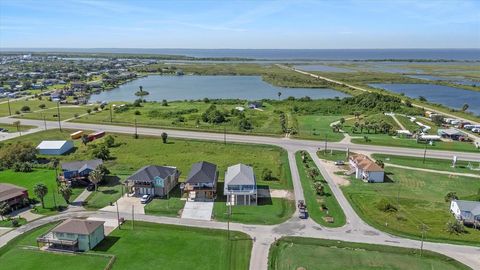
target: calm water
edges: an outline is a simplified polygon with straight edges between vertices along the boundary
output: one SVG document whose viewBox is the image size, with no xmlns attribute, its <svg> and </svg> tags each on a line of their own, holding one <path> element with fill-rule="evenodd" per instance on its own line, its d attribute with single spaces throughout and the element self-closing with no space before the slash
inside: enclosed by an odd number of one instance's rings
<svg viewBox="0 0 480 270">
<path fill-rule="evenodd" d="M 468 111 L 472 112 L 477 115 L 480 115 L 480 92 L 466 90 L 447 86 L 424 84 L 368 84 L 373 87 L 382 88 L 397 93 L 403 93 L 407 96 L 414 98 L 421 96 L 425 97 L 429 102 L 442 104 L 451 108 L 460 109 L 465 103 L 469 105 Z"/>
<path fill-rule="evenodd" d="M 294 67 L 297 69 L 308 71 L 313 71 L 332 72 L 355 72 L 355 70 L 344 68 L 332 66 L 316 64 L 312 65 L 295 65 Z"/>
<path fill-rule="evenodd" d="M 145 99 L 160 101 L 164 99 L 171 101 L 176 100 L 212 98 L 225 99 L 244 99 L 248 100 L 271 99 L 278 99 L 278 91 L 282 93 L 281 97 L 285 98 L 293 96 L 298 98 L 308 96 L 314 99 L 319 99 L 339 97 L 345 97 L 349 95 L 332 89 L 286 88 L 275 87 L 265 82 L 258 76 L 166 76 L 152 75 L 129 82 L 109 91 L 105 91 L 91 96 L 90 102 L 103 101 L 132 101 L 138 98 L 135 93 L 142 85 L 144 90 L 150 93 Z"/>
<path fill-rule="evenodd" d="M 424 59 L 437 60 L 441 59 L 450 60 L 480 60 L 480 49 L 165 49 L 111 48 L 83 49 L 81 48 L 57 48 L 53 49 L 43 48 L 2 48 L 1 51 L 30 51 L 63 52 L 110 53 L 158 54 L 176 55 L 180 55 L 203 58 L 211 58 L 230 57 L 260 59 L 269 59 L 273 60 L 284 59 L 325 60 L 366 60 L 370 59 L 374 60 L 383 59 Z"/>
<path fill-rule="evenodd" d="M 416 78 L 424 80 L 437 81 L 448 81 L 456 84 L 467 85 L 480 85 L 480 82 L 478 82 L 460 77 L 443 77 L 428 75 L 407 75 L 407 77 Z"/>
</svg>

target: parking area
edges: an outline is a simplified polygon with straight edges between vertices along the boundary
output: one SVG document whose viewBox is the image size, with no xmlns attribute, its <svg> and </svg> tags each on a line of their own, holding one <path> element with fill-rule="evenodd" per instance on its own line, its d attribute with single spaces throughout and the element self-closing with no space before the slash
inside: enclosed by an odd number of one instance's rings
<svg viewBox="0 0 480 270">
<path fill-rule="evenodd" d="M 182 214 L 181 218 L 189 219 L 204 220 L 211 220 L 214 203 L 215 202 L 203 202 L 187 201 L 185 204 Z"/>
<path fill-rule="evenodd" d="M 144 208 L 146 204 L 141 204 L 140 199 L 140 197 L 129 197 L 125 195 L 115 202 L 118 204 L 118 211 L 121 213 L 127 214 L 131 214 L 132 212 L 132 206 L 136 214 L 145 214 Z M 104 211 L 115 212 L 117 211 L 117 207 L 114 203 L 113 205 L 105 207 L 99 210 Z"/>
</svg>

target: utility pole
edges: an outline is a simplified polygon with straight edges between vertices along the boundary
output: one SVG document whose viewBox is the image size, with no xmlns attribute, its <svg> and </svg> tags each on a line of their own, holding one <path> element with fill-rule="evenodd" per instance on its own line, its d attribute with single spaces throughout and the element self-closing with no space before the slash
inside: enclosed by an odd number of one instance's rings
<svg viewBox="0 0 480 270">
<path fill-rule="evenodd" d="M 117 217 L 118 228 L 121 229 L 121 226 L 119 212 L 118 206 L 118 202 L 118 201 L 114 203 L 116 203 L 116 207 Z"/>
<path fill-rule="evenodd" d="M 59 190 L 56 188 L 55 187 L 52 193 L 53 194 L 54 208 L 57 209 L 56 198 L 55 193 Z"/>
<path fill-rule="evenodd" d="M 425 234 L 428 228 L 428 226 L 423 223 L 421 225 L 421 247 L 420 256 L 422 256 L 423 252 L 423 247 Z"/>
<path fill-rule="evenodd" d="M 423 158 L 423 164 L 425 164 L 426 155 L 428 142 L 425 146 Z"/>
<path fill-rule="evenodd" d="M 135 223 L 134 218 L 134 205 L 132 205 L 132 230 L 134 230 L 134 221 Z"/>
<path fill-rule="evenodd" d="M 135 135 L 134 136 L 136 140 L 138 138 L 137 127 L 137 121 L 135 117 L 134 121 L 135 129 Z"/>
<path fill-rule="evenodd" d="M 57 102 L 57 110 L 58 122 L 60 131 L 62 131 L 61 122 L 60 111 L 59 106 L 59 102 Z"/>
<path fill-rule="evenodd" d="M 110 103 L 110 121 L 112 124 L 113 121 L 113 117 L 112 106 Z"/>
<path fill-rule="evenodd" d="M 325 156 L 326 154 L 327 148 L 327 144 L 328 134 L 325 134 L 325 139 L 324 152 Z"/>
<path fill-rule="evenodd" d="M 227 220 L 227 239 L 230 240 L 230 224 L 231 208 L 231 193 L 230 193 L 228 205 L 227 216 L 228 217 Z"/>
<path fill-rule="evenodd" d="M 224 127 L 224 143 L 226 146 L 226 127 Z"/>
<path fill-rule="evenodd" d="M 7 101 L 9 113 L 9 116 L 11 116 L 11 112 L 10 101 L 9 103 L 10 98 L 8 96 Z"/>
<path fill-rule="evenodd" d="M 46 131 L 47 129 L 46 118 L 44 114 L 43 113 L 44 127 Z"/>
</svg>

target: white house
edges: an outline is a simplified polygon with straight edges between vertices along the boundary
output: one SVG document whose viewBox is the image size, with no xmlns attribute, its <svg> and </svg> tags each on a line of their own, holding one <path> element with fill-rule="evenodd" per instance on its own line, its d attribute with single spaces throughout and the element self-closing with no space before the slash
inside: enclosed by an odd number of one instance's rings
<svg viewBox="0 0 480 270">
<path fill-rule="evenodd" d="M 366 156 L 361 154 L 355 154 L 350 156 L 349 157 L 349 161 L 350 165 L 355 171 L 355 177 L 366 182 L 384 182 L 384 169 L 382 168 L 373 161 Z"/>
<path fill-rule="evenodd" d="M 73 141 L 68 141 L 62 140 L 64 141 L 43 141 L 35 148 L 38 150 L 39 154 L 46 155 L 61 155 L 67 152 L 72 150 L 74 147 Z"/>
<path fill-rule="evenodd" d="M 224 193 L 227 197 L 227 203 L 234 205 L 257 205 L 257 191 L 256 180 L 254 172 L 252 167 L 242 164 L 239 164 L 228 167 L 225 176 Z"/>
<path fill-rule="evenodd" d="M 454 215 L 457 220 L 460 220 L 468 224 L 473 224 L 480 223 L 480 202 L 474 201 L 456 200 L 452 200 L 451 203 L 450 209 L 451 211 Z"/>
</svg>

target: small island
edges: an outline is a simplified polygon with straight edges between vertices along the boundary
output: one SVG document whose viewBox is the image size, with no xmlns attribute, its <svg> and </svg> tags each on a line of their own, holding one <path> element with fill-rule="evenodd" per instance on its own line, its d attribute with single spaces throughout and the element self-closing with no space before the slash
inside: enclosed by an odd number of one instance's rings
<svg viewBox="0 0 480 270">
<path fill-rule="evenodd" d="M 139 90 L 134 94 L 137 96 L 145 96 L 149 95 L 149 92 L 147 91 L 143 91 L 143 86 L 139 86 Z"/>
</svg>

